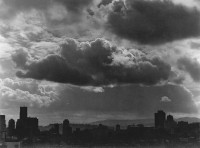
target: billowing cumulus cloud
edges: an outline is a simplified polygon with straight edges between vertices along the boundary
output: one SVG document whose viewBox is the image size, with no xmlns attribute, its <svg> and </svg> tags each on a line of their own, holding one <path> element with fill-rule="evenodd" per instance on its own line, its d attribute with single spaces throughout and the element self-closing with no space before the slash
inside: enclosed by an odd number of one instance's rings
<svg viewBox="0 0 200 148">
<path fill-rule="evenodd" d="M 120 0 L 113 3 L 113 9 L 110 13 L 108 17 L 108 25 L 111 30 L 116 34 L 121 37 L 135 41 L 144 44 L 159 44 L 181 39 L 192 37 L 197 37 L 200 33 L 200 14 L 198 10 L 194 8 L 186 8 L 185 6 L 178 4 L 174 4 L 172 1 L 164 0 L 159 1 L 155 0 L 150 1 L 148 0 L 128 0 L 124 1 Z"/>
<path fill-rule="evenodd" d="M 8 21 L 12 21 L 20 15 L 24 14 L 27 15 L 31 14 L 31 18 L 32 17 L 36 14 L 40 18 L 39 22 L 43 22 L 48 29 L 53 31 L 55 30 L 56 34 L 58 29 L 60 33 L 64 30 L 69 33 L 73 31 L 73 35 L 74 34 L 80 30 L 82 31 L 82 29 L 88 22 L 88 20 L 87 15 L 88 17 L 87 9 L 89 9 L 92 5 L 94 0 L 41 0 L 43 1 L 38 0 L 34 1 L 30 0 L 2 0 L 0 4 L 1 13 L 0 14 L 0 19 L 7 21 L 10 23 L 12 23 Z M 75 26 L 71 25 L 73 24 L 77 24 Z M 29 18 L 25 19 L 29 21 Z M 70 30 L 71 31 L 66 31 L 66 30 Z M 82 25 L 80 25 L 81 22 Z M 79 27 L 75 27 L 78 26 L 79 25 Z"/>
<path fill-rule="evenodd" d="M 21 61 L 23 54 L 18 54 L 18 52 L 13 55 L 13 59 L 18 67 L 22 66 L 20 67 L 25 71 L 18 71 L 16 76 L 23 78 L 32 78 L 41 80 L 44 79 L 46 80 L 64 83 L 69 83 L 77 85 L 101 85 L 131 83 L 154 84 L 167 80 L 170 74 L 171 68 L 168 64 L 164 62 L 158 57 L 154 56 L 150 56 L 136 49 L 126 49 L 121 47 L 117 47 L 113 45 L 108 41 L 104 39 L 97 39 L 93 41 L 87 42 L 79 42 L 73 39 L 64 39 L 60 44 L 60 53 L 56 54 L 51 54 L 45 57 L 38 60 L 34 59 L 34 57 L 31 57 L 27 60 L 28 62 Z"/>
<path fill-rule="evenodd" d="M 159 101 L 164 102 L 171 102 L 171 99 L 169 97 L 165 96 L 161 97 L 161 100 Z"/>
<path fill-rule="evenodd" d="M 162 109 L 168 112 L 181 113 L 197 113 L 197 109 L 191 93 L 185 88 L 179 84 L 185 85 L 190 77 L 184 73 L 188 73 L 195 81 L 199 81 L 200 67 L 197 60 L 189 59 L 179 59 L 177 67 L 177 59 L 185 55 L 185 49 L 190 54 L 191 48 L 198 49 L 198 40 L 188 40 L 185 42 L 174 42 L 170 44 L 150 46 L 135 44 L 135 41 L 145 44 L 160 44 L 180 39 L 198 36 L 199 12 L 192 7 L 188 8 L 169 1 L 161 0 L 59 0 L 0 0 L 0 79 L 0 112 L 7 110 L 15 111 L 20 105 L 27 105 L 41 120 L 50 122 L 67 117 L 76 118 L 80 121 L 86 119 L 102 119 L 105 117 L 112 117 L 119 114 L 123 117 L 127 114 L 131 114 L 131 118 L 136 117 L 152 117 L 153 113 L 158 109 Z M 47 114 L 52 113 L 56 113 L 47 120 Z M 196 53 L 194 58 L 198 58 L 198 50 L 191 50 Z M 171 85 L 175 83 L 178 85 Z"/>
<path fill-rule="evenodd" d="M 58 96 L 56 92 L 51 88 L 52 89 L 47 89 L 45 85 L 42 85 L 37 82 L 32 80 L 26 81 L 22 81 L 15 79 L 5 78 L 7 79 L 1 79 L 0 82 L 0 107 L 4 109 L 10 109 L 13 107 L 18 107 L 22 105 L 25 105 L 30 107 L 39 108 L 44 106 L 46 107 L 48 106 L 56 100 L 58 99 Z"/>
<path fill-rule="evenodd" d="M 83 88 L 81 89 L 91 92 L 101 93 L 105 91 L 104 90 L 103 87 L 99 87 L 89 86 L 85 86 L 80 88 Z"/>
<path fill-rule="evenodd" d="M 17 67 L 23 67 L 21 68 L 25 67 L 26 63 L 28 59 L 28 54 L 25 50 L 21 49 L 22 50 L 17 50 L 15 54 L 13 54 L 12 58 L 14 62 L 15 62 Z"/>
<path fill-rule="evenodd" d="M 185 56 L 180 58 L 179 58 L 177 62 L 178 66 L 179 69 L 184 71 L 188 73 L 192 78 L 194 81 L 199 82 L 200 80 L 200 63 L 195 59 L 193 59 Z"/>
<path fill-rule="evenodd" d="M 199 49 L 200 48 L 200 44 L 197 42 L 191 42 L 190 45 L 191 48 L 194 49 Z"/>
</svg>

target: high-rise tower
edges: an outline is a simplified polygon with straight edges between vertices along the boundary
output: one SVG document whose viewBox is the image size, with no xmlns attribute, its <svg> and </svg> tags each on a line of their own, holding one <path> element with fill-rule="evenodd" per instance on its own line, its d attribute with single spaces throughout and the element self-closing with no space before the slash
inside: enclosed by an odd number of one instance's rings
<svg viewBox="0 0 200 148">
<path fill-rule="evenodd" d="M 6 124 L 5 115 L 0 115 L 0 132 L 2 132 L 6 131 Z"/>
<path fill-rule="evenodd" d="M 72 134 L 72 127 L 71 127 L 68 119 L 65 119 L 63 122 L 63 136 L 64 140 L 69 140 L 69 139 Z"/>
<path fill-rule="evenodd" d="M 8 136 L 14 136 L 15 130 L 15 120 L 14 119 L 10 119 L 8 123 Z"/>
<path fill-rule="evenodd" d="M 155 114 L 155 128 L 164 128 L 165 121 L 166 119 L 166 115 L 164 111 L 160 110 L 156 113 Z"/>
<path fill-rule="evenodd" d="M 20 107 L 20 119 L 27 119 L 27 107 Z"/>
</svg>

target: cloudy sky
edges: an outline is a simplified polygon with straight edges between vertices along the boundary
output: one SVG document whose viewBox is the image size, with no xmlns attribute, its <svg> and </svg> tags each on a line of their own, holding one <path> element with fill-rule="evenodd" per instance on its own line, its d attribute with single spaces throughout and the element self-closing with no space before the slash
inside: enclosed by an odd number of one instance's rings
<svg viewBox="0 0 200 148">
<path fill-rule="evenodd" d="M 57 122 L 62 122 L 66 117 L 72 122 L 79 122 L 83 123 L 106 119 L 122 119 L 153 118 L 153 113 L 160 109 L 177 116 L 191 116 L 200 117 L 200 0 L 94 0 L 0 0 L 0 113 L 7 115 L 7 120 L 11 118 L 17 119 L 20 105 L 29 107 L 29 115 L 38 117 L 42 125 Z"/>
</svg>

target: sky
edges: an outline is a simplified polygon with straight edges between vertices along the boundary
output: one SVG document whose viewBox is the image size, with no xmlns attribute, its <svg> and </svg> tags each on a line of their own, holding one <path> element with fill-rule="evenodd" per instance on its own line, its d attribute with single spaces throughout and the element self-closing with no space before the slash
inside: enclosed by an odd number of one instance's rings
<svg viewBox="0 0 200 148">
<path fill-rule="evenodd" d="M 177 117 L 185 116 L 200 117 L 200 4 L 200 0 L 86 0 L 0 0 L 0 114 L 5 114 L 7 121 L 12 118 L 16 120 L 19 116 L 19 106 L 28 106 L 29 117 L 39 117 L 39 124 L 44 125 L 51 123 L 61 123 L 64 119 L 68 119 L 73 123 L 87 123 L 100 120 L 109 119 L 130 119 L 153 118 L 153 114 L 158 110 L 162 110 Z"/>
</svg>

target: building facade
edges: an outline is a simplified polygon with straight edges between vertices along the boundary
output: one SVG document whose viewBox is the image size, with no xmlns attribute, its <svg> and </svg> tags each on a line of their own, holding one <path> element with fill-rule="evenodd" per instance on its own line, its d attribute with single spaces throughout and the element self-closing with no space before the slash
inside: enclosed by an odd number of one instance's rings
<svg viewBox="0 0 200 148">
<path fill-rule="evenodd" d="M 155 128 L 164 128 L 166 117 L 166 113 L 164 111 L 160 110 L 158 112 L 154 114 L 155 118 L 154 117 L 155 121 Z"/>
</svg>

